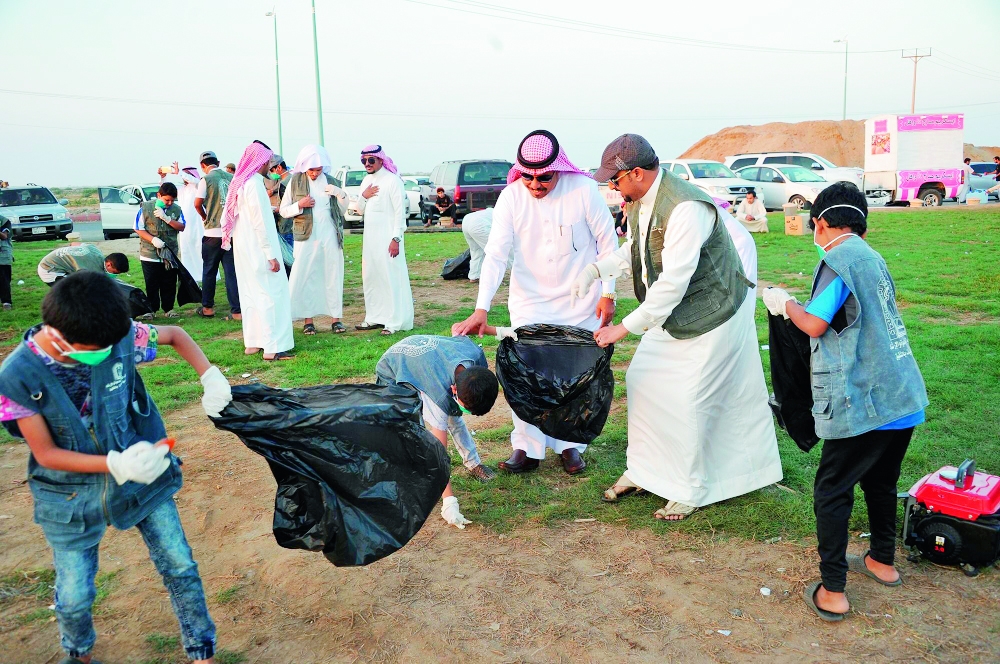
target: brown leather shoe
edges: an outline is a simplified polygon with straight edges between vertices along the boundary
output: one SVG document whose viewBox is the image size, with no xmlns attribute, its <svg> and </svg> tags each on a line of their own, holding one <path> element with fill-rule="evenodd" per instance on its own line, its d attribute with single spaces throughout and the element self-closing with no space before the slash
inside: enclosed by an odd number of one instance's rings
<svg viewBox="0 0 1000 664">
<path fill-rule="evenodd" d="M 586 467 L 586 463 L 582 458 L 578 450 L 574 448 L 564 450 L 561 454 L 563 466 L 566 473 L 570 475 L 574 475 L 583 471 Z"/>
<path fill-rule="evenodd" d="M 509 473 L 522 473 L 536 470 L 539 466 L 539 460 L 527 457 L 526 452 L 522 450 L 515 449 L 509 459 L 498 464 L 499 469 Z"/>
</svg>

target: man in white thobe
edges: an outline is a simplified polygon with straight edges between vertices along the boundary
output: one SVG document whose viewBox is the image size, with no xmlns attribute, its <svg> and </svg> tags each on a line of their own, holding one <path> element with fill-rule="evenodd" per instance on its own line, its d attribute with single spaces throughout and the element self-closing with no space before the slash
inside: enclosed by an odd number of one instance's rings
<svg viewBox="0 0 1000 664">
<path fill-rule="evenodd" d="M 506 270 L 509 255 L 513 252 L 508 305 L 512 327 L 543 323 L 574 326 L 596 330 L 611 320 L 615 309 L 614 279 L 605 280 L 601 290 L 594 289 L 574 304 L 570 302 L 570 289 L 573 277 L 592 262 L 611 255 L 618 246 L 613 219 L 595 181 L 572 164 L 554 136 L 548 131 L 535 131 L 526 137 L 519 148 L 517 162 L 508 175 L 508 185 L 500 195 L 493 212 L 493 221 L 481 273 L 476 311 L 467 320 L 453 326 L 453 334 L 482 334 L 487 324 L 487 313 Z M 587 446 L 550 437 L 512 413 L 514 428 L 511 438 L 513 455 L 497 467 L 507 472 L 517 473 L 536 470 L 548 447 L 560 455 L 564 470 L 573 475 L 586 467 L 581 455 Z"/>
<path fill-rule="evenodd" d="M 768 232 L 766 210 L 760 199 L 756 197 L 755 193 L 751 191 L 747 193 L 746 197 L 739 204 L 737 209 L 736 218 L 749 232 Z"/>
<path fill-rule="evenodd" d="M 626 374 L 628 409 L 627 469 L 603 499 L 611 503 L 642 488 L 669 501 L 656 515 L 658 519 L 681 520 L 700 507 L 759 489 L 782 479 L 782 471 L 757 342 L 752 284 L 745 274 L 746 267 L 715 204 L 701 190 L 661 170 L 653 148 L 639 135 L 625 134 L 606 147 L 596 178 L 607 179 L 629 202 L 629 238 L 611 257 L 586 267 L 574 285 L 574 292 L 585 291 L 596 278 L 611 278 L 639 269 L 632 279 L 641 304 L 618 325 L 599 330 L 594 336 L 601 347 L 618 341 L 630 333 L 642 336 Z"/>
<path fill-rule="evenodd" d="M 247 356 L 263 351 L 263 360 L 270 361 L 291 359 L 293 355 L 288 352 L 294 347 L 288 280 L 282 265 L 279 241 L 268 195 L 263 180 L 272 152 L 267 146 L 255 140 L 244 152 L 229 188 L 225 206 L 222 247 L 227 250 L 231 244 L 234 255 L 236 276 L 239 286 L 243 333 Z"/>
<path fill-rule="evenodd" d="M 202 241 L 204 235 L 204 225 L 195 221 L 199 218 L 194 203 L 197 196 L 199 182 L 201 178 L 197 167 L 190 166 L 181 169 L 180 174 L 183 181 L 183 187 L 179 190 L 178 202 L 186 220 L 192 220 L 179 235 L 178 240 L 181 262 L 195 280 L 200 284 L 203 276 Z"/>
<path fill-rule="evenodd" d="M 379 145 L 371 145 L 362 150 L 362 162 L 367 173 L 360 186 L 362 191 L 356 202 L 351 203 L 364 218 L 362 265 L 362 274 L 365 305 L 365 320 L 355 328 L 363 331 L 381 329 L 381 334 L 386 335 L 413 328 L 414 308 L 405 255 L 403 236 L 406 229 L 406 207 L 404 203 L 405 193 L 395 165 Z"/>
<path fill-rule="evenodd" d="M 493 207 L 467 214 L 463 219 L 462 226 L 462 231 L 470 251 L 470 265 L 468 278 L 472 282 L 478 282 L 492 225 L 493 213 Z"/>
<path fill-rule="evenodd" d="M 330 176 L 331 162 L 324 147 L 317 145 L 307 145 L 301 150 L 284 193 L 279 212 L 282 217 L 293 220 L 294 260 L 289 281 L 293 319 L 304 319 L 303 334 L 316 335 L 314 316 L 324 315 L 332 317 L 332 332 L 337 333 L 347 332 L 341 320 L 343 308 L 344 263 L 343 242 L 343 212 L 349 202 L 346 193 L 334 184 Z"/>
</svg>

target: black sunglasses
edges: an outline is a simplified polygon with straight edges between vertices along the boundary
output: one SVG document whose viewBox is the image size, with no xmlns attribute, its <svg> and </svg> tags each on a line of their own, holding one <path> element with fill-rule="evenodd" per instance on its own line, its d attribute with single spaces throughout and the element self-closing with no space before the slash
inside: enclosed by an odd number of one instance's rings
<svg viewBox="0 0 1000 664">
<path fill-rule="evenodd" d="M 366 158 L 362 158 L 361 161 L 363 165 L 372 165 L 376 164 L 377 160 L 377 158 L 373 157 L 368 157 Z"/>
<path fill-rule="evenodd" d="M 630 174 L 633 171 L 629 170 L 614 178 L 610 178 L 609 181 L 613 186 L 617 188 L 620 180 Z"/>
<path fill-rule="evenodd" d="M 534 180 L 543 183 L 548 183 L 554 178 L 555 174 L 554 172 L 551 172 L 539 175 L 532 175 L 522 172 L 521 177 L 525 182 L 530 182 Z"/>
</svg>

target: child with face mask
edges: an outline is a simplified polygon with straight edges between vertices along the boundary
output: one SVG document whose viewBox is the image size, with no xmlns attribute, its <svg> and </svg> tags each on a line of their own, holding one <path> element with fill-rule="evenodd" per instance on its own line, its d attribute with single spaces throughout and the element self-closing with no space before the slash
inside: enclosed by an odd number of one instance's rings
<svg viewBox="0 0 1000 664">
<path fill-rule="evenodd" d="M 838 182 L 823 190 L 813 202 L 810 223 L 821 260 L 814 274 L 811 299 L 803 306 L 781 288 L 767 288 L 762 297 L 771 315 L 782 315 L 811 337 L 811 382 L 816 435 L 825 440 L 813 488 L 822 581 L 807 585 L 803 597 L 809 607 L 824 621 L 841 621 L 851 608 L 844 593 L 848 570 L 864 575 L 886 586 L 898 586 L 902 582 L 894 566 L 897 487 L 901 464 L 915 427 L 924 422 L 924 409 L 928 403 L 924 382 L 909 345 L 907 333 L 895 302 L 895 287 L 883 258 L 866 243 L 867 205 L 863 194 L 851 183 Z M 848 530 L 856 483 L 863 489 L 870 523 L 870 550 L 860 555 L 847 554 Z"/>
<path fill-rule="evenodd" d="M 56 612 L 62 645 L 68 656 L 62 664 L 95 663 L 90 654 L 96 639 L 92 618 L 99 545 L 108 525 L 121 529 L 138 528 L 169 593 L 182 629 L 182 642 L 189 658 L 196 661 L 211 661 L 215 647 L 215 628 L 208 613 L 202 584 L 185 537 L 173 496 L 182 484 L 179 459 L 171 455 L 163 421 L 135 366 L 155 359 L 159 346 L 169 345 L 199 373 L 204 388 L 203 407 L 209 416 L 217 416 L 232 399 L 229 383 L 181 327 L 156 327 L 131 322 L 129 305 L 121 289 L 104 274 L 82 270 L 58 281 L 42 301 L 42 323 L 26 331 L 22 342 L 0 366 L 0 422 L 14 436 L 24 439 L 29 446 L 28 483 L 34 499 L 34 516 L 52 549 L 56 574 Z"/>
</svg>

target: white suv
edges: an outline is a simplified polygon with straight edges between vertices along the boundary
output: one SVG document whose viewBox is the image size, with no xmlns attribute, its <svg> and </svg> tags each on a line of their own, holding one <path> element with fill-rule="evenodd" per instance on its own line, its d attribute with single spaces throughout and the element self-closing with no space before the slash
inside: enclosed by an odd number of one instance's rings
<svg viewBox="0 0 1000 664">
<path fill-rule="evenodd" d="M 749 191 L 754 191 L 756 196 L 763 201 L 763 192 L 758 183 L 754 183 L 741 178 L 735 174 L 726 166 L 719 162 L 699 159 L 676 159 L 660 163 L 662 168 L 700 188 L 711 196 L 727 201 L 734 206 L 744 199 Z"/>
<path fill-rule="evenodd" d="M 764 165 L 775 166 L 787 164 L 801 166 L 812 171 L 829 182 L 845 181 L 856 185 L 860 190 L 863 186 L 864 169 L 849 167 L 839 167 L 828 160 L 814 153 L 790 152 L 764 152 L 762 153 L 746 153 L 726 157 L 725 164 L 735 171 L 753 165 Z"/>
</svg>

